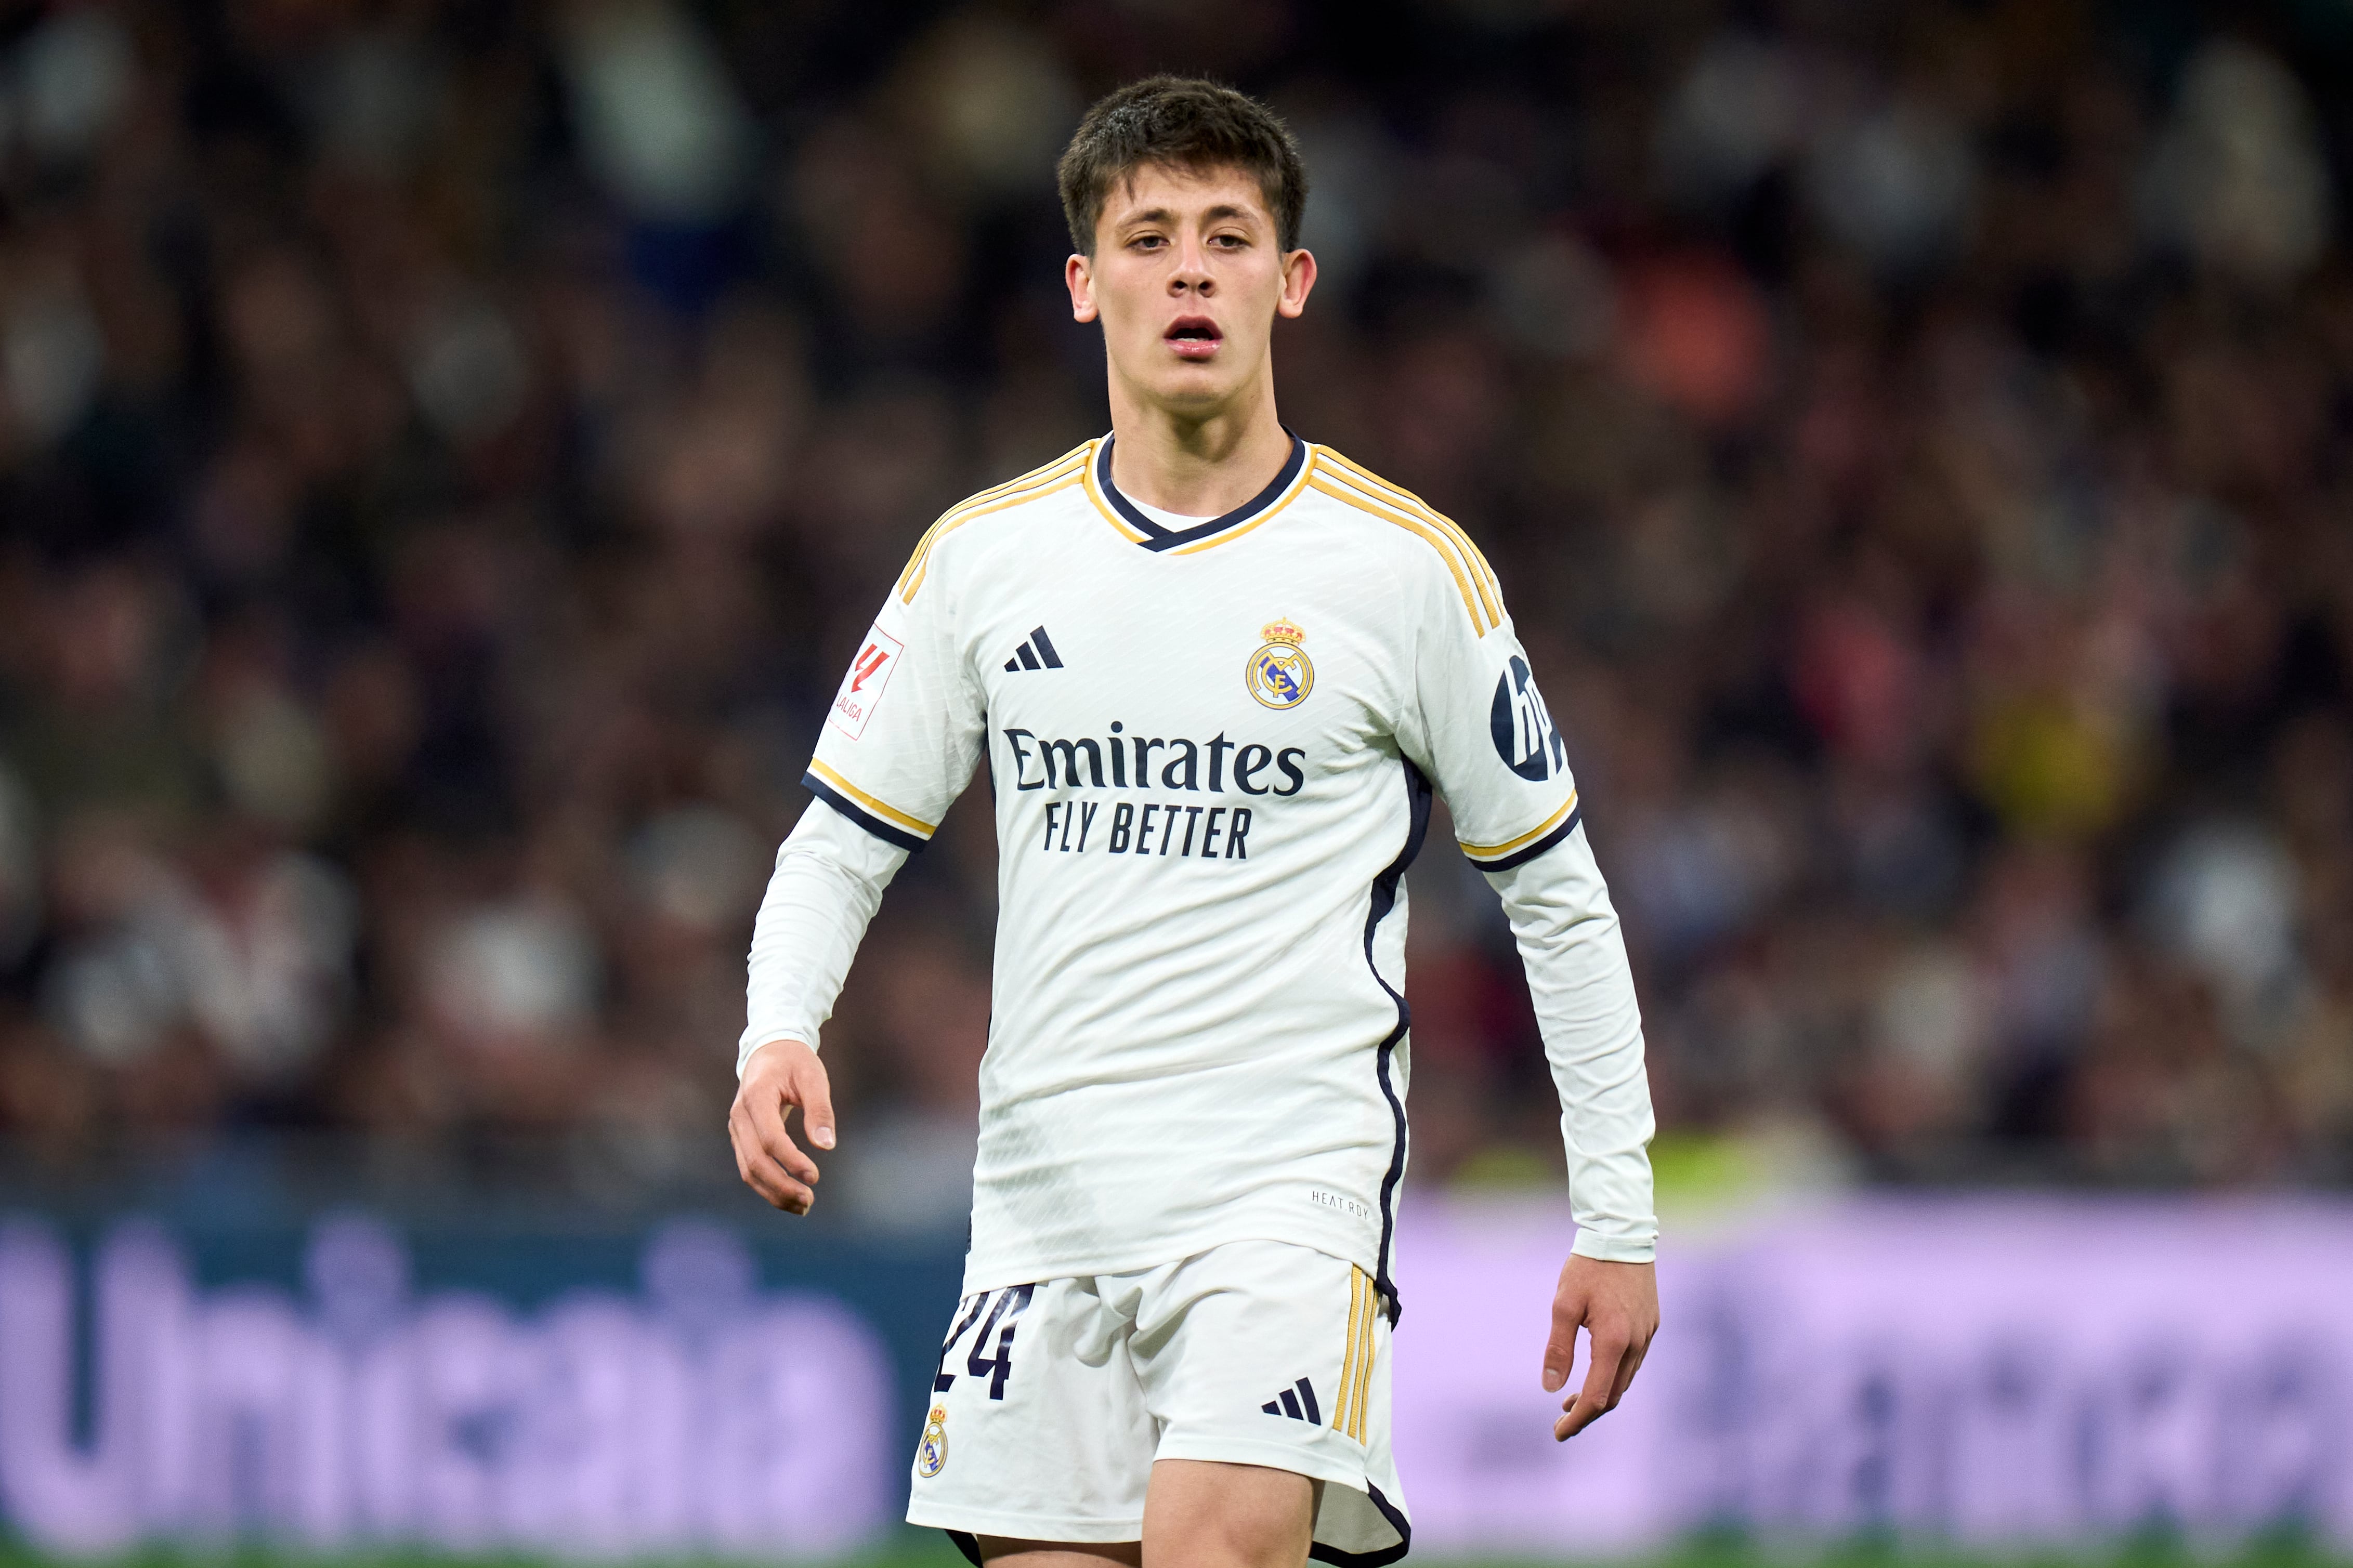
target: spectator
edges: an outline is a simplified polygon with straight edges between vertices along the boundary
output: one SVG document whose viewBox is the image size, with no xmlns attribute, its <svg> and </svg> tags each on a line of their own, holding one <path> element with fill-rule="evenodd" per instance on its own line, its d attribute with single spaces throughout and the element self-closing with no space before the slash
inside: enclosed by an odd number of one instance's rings
<svg viewBox="0 0 2353 1568">
<path fill-rule="evenodd" d="M 1091 334 L 1068 323 L 1050 159 L 1077 104 L 1145 62 L 1187 58 L 1282 104 L 1310 149 L 1324 286 L 1279 348 L 1286 418 L 1455 513 L 1496 560 L 1567 732 L 1644 985 L 1669 1184 L 1694 1149 L 1754 1146 L 1819 1174 L 2200 1184 L 2353 1180 L 2353 270 L 2341 247 L 2344 58 L 2289 29 L 2158 43 L 2131 16 L 1922 5 L 1691 32 L 1683 13 L 1432 5 L 1400 16 L 1377 55 L 1313 6 L 952 8 L 901 37 L 828 7 L 185 7 L 117 0 L 30 17 L 0 55 L 0 1131 L 47 1159 L 260 1122 L 448 1148 L 475 1136 L 570 1140 L 612 1182 L 661 1182 L 716 1163 L 750 914 L 837 672 L 919 531 L 944 506 L 1093 434 Z M 994 847 L 968 805 L 904 875 L 832 1035 L 858 1211 L 880 1225 L 950 1216 L 984 1025 Z M 1541 1056 L 1500 921 L 1438 836 L 1415 876 L 1416 1181 L 1549 1180 Z"/>
</svg>

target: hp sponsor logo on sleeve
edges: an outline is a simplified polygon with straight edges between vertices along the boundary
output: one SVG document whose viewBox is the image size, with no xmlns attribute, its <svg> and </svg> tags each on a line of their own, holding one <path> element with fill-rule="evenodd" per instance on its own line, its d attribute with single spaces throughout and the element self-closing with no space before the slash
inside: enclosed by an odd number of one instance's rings
<svg viewBox="0 0 2353 1568">
<path fill-rule="evenodd" d="M 1514 773 L 1532 782 L 1540 782 L 1566 769 L 1566 747 L 1535 686 L 1529 668 L 1522 657 L 1513 656 L 1506 672 L 1499 677 L 1491 709 L 1491 731 L 1498 754 Z"/>
</svg>

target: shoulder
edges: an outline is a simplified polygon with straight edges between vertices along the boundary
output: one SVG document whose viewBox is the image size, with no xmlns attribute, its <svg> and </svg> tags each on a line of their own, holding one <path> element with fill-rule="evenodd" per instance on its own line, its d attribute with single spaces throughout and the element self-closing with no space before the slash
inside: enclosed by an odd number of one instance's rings
<svg viewBox="0 0 2353 1568">
<path fill-rule="evenodd" d="M 1373 536 L 1392 541 L 1408 571 L 1444 585 L 1459 601 L 1482 637 L 1505 621 L 1500 585 L 1491 567 L 1466 531 L 1411 492 L 1385 480 L 1327 446 L 1310 446 L 1309 489 L 1378 527 Z"/>
<path fill-rule="evenodd" d="M 1060 457 L 1014 479 L 972 495 L 947 510 L 930 526 L 919 541 L 892 592 L 903 602 L 912 603 L 925 582 L 935 553 L 948 535 L 980 521 L 1008 516 L 1079 484 L 1097 444 L 1092 438 Z"/>
</svg>

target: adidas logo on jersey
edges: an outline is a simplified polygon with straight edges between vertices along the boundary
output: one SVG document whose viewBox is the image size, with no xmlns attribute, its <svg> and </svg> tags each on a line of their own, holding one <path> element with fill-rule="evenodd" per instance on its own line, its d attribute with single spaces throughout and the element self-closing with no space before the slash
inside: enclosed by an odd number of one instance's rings
<svg viewBox="0 0 2353 1568">
<path fill-rule="evenodd" d="M 1261 1405 L 1262 1413 L 1306 1421 L 1318 1426 L 1322 1425 L 1321 1414 L 1310 1381 L 1303 1377 L 1291 1388 L 1284 1389 L 1275 1401 L 1271 1401 Z"/>
<path fill-rule="evenodd" d="M 1044 627 L 1040 625 L 1016 649 L 1015 657 L 1008 659 L 1003 667 L 1008 673 L 1043 668 L 1062 668 L 1063 665 Z"/>
</svg>

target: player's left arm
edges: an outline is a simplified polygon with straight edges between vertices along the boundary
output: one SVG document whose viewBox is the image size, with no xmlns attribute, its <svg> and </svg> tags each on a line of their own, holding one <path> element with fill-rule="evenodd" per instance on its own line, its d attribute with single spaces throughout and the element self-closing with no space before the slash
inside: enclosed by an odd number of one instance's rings
<svg viewBox="0 0 2353 1568">
<path fill-rule="evenodd" d="M 1554 1429 L 1565 1440 L 1615 1406 L 1638 1372 L 1660 1321 L 1653 1263 L 1657 1230 L 1647 1146 L 1654 1130 L 1640 1014 L 1619 921 L 1588 843 L 1566 750 L 1483 562 L 1469 552 L 1472 584 L 1488 592 L 1466 597 L 1442 580 L 1428 583 L 1416 623 L 1415 697 L 1398 737 L 1448 801 L 1464 853 L 1487 874 L 1510 918 L 1560 1100 L 1576 1241 L 1560 1276 L 1543 1364 L 1544 1387 L 1556 1394 L 1568 1384 L 1577 1333 L 1584 1330 L 1591 1351 L 1586 1377 Z"/>
<path fill-rule="evenodd" d="M 1660 1320 L 1653 1264 L 1657 1231 L 1647 1145 L 1654 1131 L 1639 1009 L 1616 914 L 1581 825 L 1538 858 L 1489 876 L 1510 918 L 1563 1109 L 1561 1124 L 1578 1236 L 1559 1276 L 1543 1365 L 1544 1388 L 1558 1393 L 1569 1381 L 1577 1331 L 1585 1330 L 1589 1350 L 1586 1376 L 1556 1424 L 1555 1436 L 1565 1440 L 1618 1405 L 1643 1361 Z"/>
</svg>

